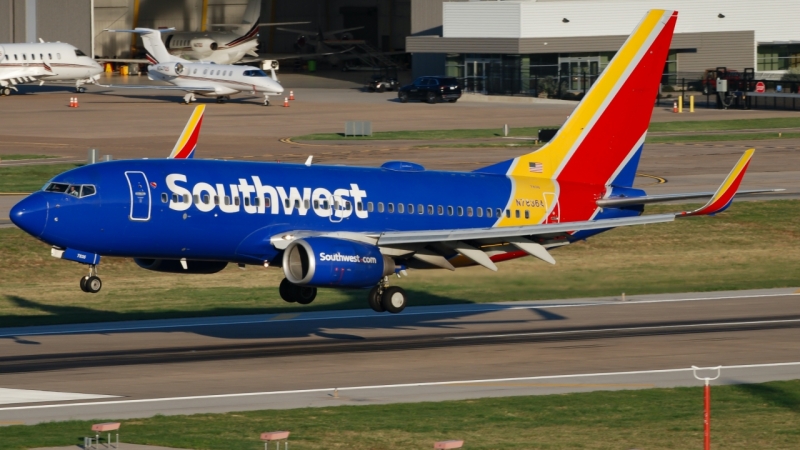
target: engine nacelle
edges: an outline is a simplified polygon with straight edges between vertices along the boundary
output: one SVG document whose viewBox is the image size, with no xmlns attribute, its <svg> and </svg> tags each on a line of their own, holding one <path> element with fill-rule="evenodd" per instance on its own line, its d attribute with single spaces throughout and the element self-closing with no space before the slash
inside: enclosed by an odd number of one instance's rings
<svg viewBox="0 0 800 450">
<path fill-rule="evenodd" d="M 172 77 L 182 76 L 186 71 L 186 69 L 182 63 L 160 63 L 153 66 L 150 66 L 149 71 L 154 71 L 160 74 Z"/>
<path fill-rule="evenodd" d="M 204 261 L 190 260 L 186 261 L 187 268 L 184 269 L 180 260 L 148 259 L 134 258 L 134 262 L 141 268 L 158 272 L 173 273 L 196 274 L 211 274 L 216 273 L 222 270 L 227 266 L 228 262 L 210 261 Z"/>
<path fill-rule="evenodd" d="M 390 257 L 382 255 L 376 246 L 348 240 L 325 237 L 309 237 L 292 241 L 284 251 L 282 263 L 285 276 L 292 284 L 322 287 L 330 286 L 343 287 L 368 287 L 376 285 L 382 278 L 395 272 L 395 263 Z"/>
<path fill-rule="evenodd" d="M 205 37 L 203 38 L 195 38 L 190 41 L 191 48 L 194 53 L 204 56 L 210 56 L 212 52 L 218 49 L 218 43 L 212 39 Z"/>
</svg>

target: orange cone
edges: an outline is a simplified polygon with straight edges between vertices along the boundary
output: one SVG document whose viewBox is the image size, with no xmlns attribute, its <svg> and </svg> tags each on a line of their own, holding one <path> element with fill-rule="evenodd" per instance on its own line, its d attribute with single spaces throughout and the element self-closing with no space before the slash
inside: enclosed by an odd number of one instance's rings
<svg viewBox="0 0 800 450">
<path fill-rule="evenodd" d="M 70 97 L 69 103 L 69 107 L 72 108 L 73 108 L 75 104 L 74 103 L 74 97 Z"/>
<path fill-rule="evenodd" d="M 75 97 L 74 100 L 74 107 L 77 108 L 78 108 L 78 97 Z"/>
<path fill-rule="evenodd" d="M 673 113 L 678 113 L 678 106 L 677 101 L 673 103 Z"/>
<path fill-rule="evenodd" d="M 284 101 L 284 105 L 282 106 L 286 107 L 289 107 L 289 98 L 285 98 Z"/>
<path fill-rule="evenodd" d="M 290 90 L 289 99 L 290 100 L 292 101 L 295 100 L 294 96 L 293 91 Z"/>
</svg>

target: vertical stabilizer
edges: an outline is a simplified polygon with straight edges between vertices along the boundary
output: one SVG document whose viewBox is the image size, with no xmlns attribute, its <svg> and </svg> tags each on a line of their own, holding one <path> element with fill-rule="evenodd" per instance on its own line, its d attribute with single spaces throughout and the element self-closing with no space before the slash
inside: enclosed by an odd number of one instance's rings
<svg viewBox="0 0 800 450">
<path fill-rule="evenodd" d="M 677 18 L 676 11 L 651 10 L 645 16 L 589 90 L 554 138 L 543 148 L 510 161 L 479 170 L 486 172 L 498 172 L 503 169 L 507 175 L 542 177 L 567 182 L 601 185 L 611 184 L 616 179 L 625 184 L 630 183 L 651 117 Z"/>
<path fill-rule="evenodd" d="M 151 64 L 155 64 L 173 62 L 187 62 L 185 60 L 170 54 L 167 49 L 161 38 L 161 32 L 174 31 L 174 28 L 164 29 L 160 30 L 145 28 L 137 28 L 130 30 L 117 30 L 107 29 L 104 31 L 113 32 L 120 32 L 135 33 L 141 35 L 147 58 Z"/>
<path fill-rule="evenodd" d="M 193 158 L 197 146 L 204 113 L 205 105 L 197 105 L 190 118 L 176 143 L 174 148 L 168 158 L 171 159 L 189 159 Z"/>
</svg>

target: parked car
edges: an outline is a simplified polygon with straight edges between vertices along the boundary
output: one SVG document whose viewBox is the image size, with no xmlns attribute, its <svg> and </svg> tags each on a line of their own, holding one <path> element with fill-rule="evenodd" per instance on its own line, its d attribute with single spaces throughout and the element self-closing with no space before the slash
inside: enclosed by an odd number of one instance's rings
<svg viewBox="0 0 800 450">
<path fill-rule="evenodd" d="M 398 97 L 401 102 L 405 103 L 412 99 L 417 99 L 426 101 L 429 103 L 435 103 L 438 101 L 446 101 L 454 103 L 461 97 L 461 89 L 456 78 L 451 77 L 433 76 L 418 77 L 411 85 L 404 86 L 398 90 Z"/>
<path fill-rule="evenodd" d="M 392 91 L 397 89 L 400 87 L 400 83 L 396 78 L 384 75 L 374 75 L 370 81 L 367 86 L 368 90 L 372 92 L 377 92 Z"/>
</svg>

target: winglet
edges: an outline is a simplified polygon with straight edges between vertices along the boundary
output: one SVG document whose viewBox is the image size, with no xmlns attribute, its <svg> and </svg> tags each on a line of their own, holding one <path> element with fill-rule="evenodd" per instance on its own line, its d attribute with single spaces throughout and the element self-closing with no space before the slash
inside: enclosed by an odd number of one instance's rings
<svg viewBox="0 0 800 450">
<path fill-rule="evenodd" d="M 748 149 L 742 156 L 708 203 L 702 207 L 694 211 L 688 212 L 684 212 L 677 214 L 681 216 L 712 215 L 723 211 L 729 207 L 738 189 L 748 167 L 755 149 Z"/>
<path fill-rule="evenodd" d="M 171 159 L 189 159 L 193 158 L 195 152 L 204 114 L 205 105 L 197 105 L 195 109 L 176 143 L 174 148 L 168 158 Z"/>
</svg>

